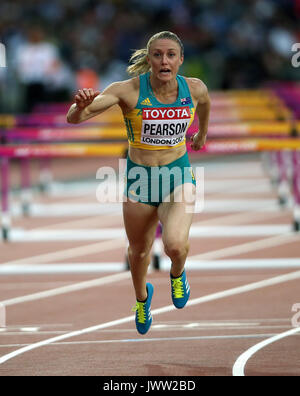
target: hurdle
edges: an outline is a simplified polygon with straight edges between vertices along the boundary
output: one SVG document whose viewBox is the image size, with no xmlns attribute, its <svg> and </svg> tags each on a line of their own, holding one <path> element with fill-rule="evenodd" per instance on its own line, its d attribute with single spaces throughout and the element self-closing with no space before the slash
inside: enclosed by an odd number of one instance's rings
<svg viewBox="0 0 300 396">
<path fill-rule="evenodd" d="M 286 151 L 279 151 L 271 154 L 271 161 L 274 163 L 273 168 L 274 170 L 272 175 L 271 173 L 271 181 L 275 187 L 278 186 L 278 195 L 279 205 L 283 207 L 287 205 L 290 186 L 293 175 L 292 169 L 291 158 L 290 153 Z"/>
<path fill-rule="evenodd" d="M 231 154 L 238 153 L 261 152 L 274 152 L 276 153 L 284 151 L 290 151 L 292 154 L 292 187 L 294 210 L 294 214 L 293 227 L 294 231 L 299 231 L 300 225 L 300 139 L 296 138 L 285 139 L 243 139 L 221 140 L 208 142 L 201 151 L 202 152 L 208 154 Z M 287 176 L 284 173 L 284 178 Z M 190 147 L 188 151 L 191 151 Z"/>
<path fill-rule="evenodd" d="M 73 128 L 71 127 L 33 127 L 16 127 L 8 129 L 0 130 L 0 138 L 3 144 L 30 144 L 34 145 L 40 143 L 46 144 L 75 142 L 78 143 L 102 143 L 115 141 L 116 142 L 126 142 L 126 134 L 124 129 L 114 126 L 90 126 L 83 128 L 82 126 Z M 29 188 L 30 184 L 29 165 L 29 158 L 24 157 L 22 161 L 21 172 L 21 177 L 23 209 L 24 215 L 28 215 L 29 211 L 30 193 Z M 40 191 L 46 192 L 52 179 L 52 174 L 50 170 L 51 158 L 41 157 L 39 160 L 40 164 L 39 187 Z"/>
<path fill-rule="evenodd" d="M 35 158 L 41 159 L 64 158 L 95 157 L 100 157 L 111 156 L 122 157 L 123 154 L 127 147 L 127 143 L 123 143 L 113 144 L 112 143 L 104 144 L 91 144 L 87 145 L 77 144 L 65 144 L 41 145 L 37 144 L 33 145 L 28 144 L 22 145 L 12 145 L 0 146 L 1 183 L 1 206 L 2 212 L 1 221 L 2 239 L 5 241 L 9 240 L 9 233 L 11 225 L 11 220 L 9 208 L 10 178 L 9 180 L 10 170 L 10 161 L 13 159 L 17 159 L 20 161 L 29 160 Z"/>
<path fill-rule="evenodd" d="M 0 125 L 4 126 L 4 130 L 0 131 L 0 137 L 5 143 L 19 142 L 18 146 L 9 144 L 5 146 L 6 152 L 0 150 L 0 156 L 4 155 L 1 165 L 1 176 L 7 187 L 2 189 L 2 239 L 9 240 L 10 221 L 7 193 L 9 189 L 9 164 L 10 158 L 20 158 L 23 163 L 22 177 L 23 203 L 23 213 L 28 215 L 29 195 L 29 184 L 28 161 L 32 158 L 38 158 L 44 164 L 57 157 L 105 156 L 108 150 L 112 149 L 111 155 L 122 155 L 126 149 L 125 143 L 126 137 L 124 131 L 123 118 L 119 110 L 113 108 L 99 118 L 85 122 L 85 127 L 66 123 L 65 114 L 53 112 L 27 115 L 11 116 L 0 116 Z M 286 179 L 286 174 L 280 160 L 281 150 L 288 151 L 298 150 L 298 143 L 287 138 L 298 134 L 291 122 L 291 112 L 279 97 L 270 90 L 260 90 L 255 91 L 212 92 L 213 105 L 208 135 L 208 139 L 215 139 L 219 142 L 209 141 L 201 152 L 203 154 L 224 154 L 260 151 L 264 153 L 271 153 L 278 156 L 278 163 L 281 170 L 281 179 Z M 293 158 L 293 191 L 295 204 L 294 217 L 294 229 L 299 230 L 299 204 L 297 176 L 298 162 L 296 153 Z M 258 139 L 262 137 L 270 139 L 279 137 L 280 145 L 274 143 L 268 146 L 267 141 L 257 140 L 254 145 L 252 138 Z M 196 116 L 194 121 L 188 132 L 187 137 L 198 130 L 198 124 Z M 283 187 L 279 187 L 279 202 L 284 203 Z M 47 182 L 51 177 L 46 165 L 44 170 Z M 159 255 L 154 253 L 154 261 L 159 259 Z M 31 148 L 23 142 L 32 143 Z M 245 141 L 237 141 L 236 138 L 243 138 Z M 108 144 L 114 140 L 113 148 Z M 48 146 L 40 143 L 48 143 Z"/>
<path fill-rule="evenodd" d="M 250 91 L 234 91 L 220 92 L 214 91 L 210 93 L 212 101 L 210 123 L 217 123 L 253 121 L 271 121 L 286 120 L 291 118 L 291 111 L 281 98 L 271 89 L 261 89 Z M 66 103 L 62 105 L 52 104 L 40 106 L 36 108 L 37 112 L 30 114 L 11 115 L 0 114 L 0 129 L 35 126 L 38 127 L 63 127 L 68 126 L 72 128 L 76 128 L 76 126 L 68 124 L 66 120 L 66 113 L 61 112 L 68 107 Z M 112 126 L 124 128 L 124 122 L 122 114 L 118 106 L 114 106 L 100 115 L 84 122 L 86 126 Z"/>
<path fill-rule="evenodd" d="M 66 113 L 52 113 L 50 112 L 35 113 L 37 112 L 29 114 L 19 114 L 15 115 L 7 114 L 0 114 L 0 129 L 6 129 L 20 127 L 64 127 L 69 126 L 69 128 L 76 128 L 76 126 L 68 124 L 66 118 Z M 124 125 L 121 112 L 117 106 L 113 106 L 104 113 L 92 119 L 85 121 L 86 125 L 91 125 L 98 126 L 100 125 L 105 126 L 109 125 L 122 126 Z"/>
<path fill-rule="evenodd" d="M 0 328 L 5 328 L 6 326 L 6 308 L 4 304 L 0 303 Z"/>
<path fill-rule="evenodd" d="M 16 126 L 9 128 L 0 130 L 0 138 L 3 144 L 16 143 L 30 143 L 34 145 L 41 142 L 51 144 L 59 142 L 64 143 L 72 142 L 81 143 L 118 142 L 125 142 L 127 138 L 124 128 L 120 127 L 122 120 L 117 118 L 116 113 L 113 124 L 108 124 L 104 123 L 100 124 L 89 123 L 84 127 L 76 125 L 59 126 L 55 125 L 55 118 L 56 116 L 50 114 L 51 117 L 46 117 L 46 122 L 53 122 L 54 125 L 48 126 Z M 227 123 L 212 122 L 208 130 L 208 138 L 212 138 L 257 137 L 280 137 L 295 136 L 295 132 L 288 121 L 255 121 L 233 122 L 227 119 Z M 28 215 L 30 198 L 29 183 L 30 177 L 26 170 L 30 166 L 26 163 L 28 159 L 23 158 L 23 169 L 21 169 L 23 210 L 24 215 Z M 50 169 L 50 158 L 40 157 L 40 177 L 39 188 L 41 192 L 46 192 L 52 177 Z M 198 121 L 196 117 L 194 121 L 187 132 L 187 137 L 189 137 L 198 130 Z M 39 115 L 28 116 L 28 123 L 38 123 L 45 118 Z"/>
<path fill-rule="evenodd" d="M 0 147 L 2 190 L 1 188 L 2 228 L 2 236 L 5 241 L 9 239 L 10 220 L 9 207 L 9 161 L 13 158 L 21 159 L 28 158 L 53 158 L 62 157 L 71 158 L 91 156 L 116 156 L 121 157 L 127 147 L 126 142 L 113 144 L 109 143 L 105 144 L 75 144 L 31 145 L 9 145 Z M 293 184 L 294 206 L 294 230 L 299 231 L 300 222 L 299 218 L 300 198 L 300 177 L 299 162 L 300 140 L 296 138 L 280 139 L 232 139 L 212 141 L 207 141 L 206 145 L 197 153 L 202 154 L 225 154 L 263 152 L 268 152 L 284 150 L 289 150 L 294 152 L 293 161 Z M 187 145 L 189 153 L 193 150 Z"/>
</svg>

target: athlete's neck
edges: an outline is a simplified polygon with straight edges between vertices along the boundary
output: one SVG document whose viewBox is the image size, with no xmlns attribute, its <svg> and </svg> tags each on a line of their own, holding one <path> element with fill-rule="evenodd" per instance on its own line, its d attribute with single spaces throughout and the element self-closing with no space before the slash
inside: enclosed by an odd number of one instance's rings
<svg viewBox="0 0 300 396">
<path fill-rule="evenodd" d="M 162 81 L 156 78 L 151 73 L 150 75 L 150 81 L 151 87 L 154 93 L 159 96 L 166 97 L 171 95 L 178 91 L 178 84 L 176 78 L 168 81 Z"/>
</svg>

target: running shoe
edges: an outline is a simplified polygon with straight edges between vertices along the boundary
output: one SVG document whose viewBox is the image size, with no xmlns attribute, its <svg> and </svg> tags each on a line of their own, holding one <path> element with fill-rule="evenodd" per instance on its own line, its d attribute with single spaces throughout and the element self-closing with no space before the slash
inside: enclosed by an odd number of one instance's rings
<svg viewBox="0 0 300 396">
<path fill-rule="evenodd" d="M 147 298 L 145 302 L 142 302 L 136 301 L 136 305 L 134 306 L 132 310 L 136 312 L 136 316 L 135 320 L 137 331 L 141 334 L 146 334 L 150 327 L 152 322 L 151 307 L 151 302 L 153 294 L 153 290 L 154 290 L 153 286 L 150 282 L 146 284 L 148 294 Z"/>
<path fill-rule="evenodd" d="M 185 270 L 184 270 L 180 277 L 174 278 L 170 273 L 171 282 L 171 286 L 172 300 L 175 307 L 179 309 L 183 308 L 186 304 L 189 298 L 190 294 L 190 287 L 188 282 L 187 279 Z"/>
</svg>

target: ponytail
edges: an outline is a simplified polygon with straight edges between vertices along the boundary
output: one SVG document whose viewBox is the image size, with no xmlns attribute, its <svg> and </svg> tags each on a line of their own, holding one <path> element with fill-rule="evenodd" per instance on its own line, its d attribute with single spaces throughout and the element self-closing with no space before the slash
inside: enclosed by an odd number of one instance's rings
<svg viewBox="0 0 300 396">
<path fill-rule="evenodd" d="M 128 66 L 127 71 L 129 75 L 136 76 L 147 72 L 150 70 L 150 66 L 147 61 L 147 56 L 148 52 L 146 48 L 142 49 L 140 49 L 135 51 L 132 55 L 130 59 L 130 61 L 131 65 Z"/>
</svg>

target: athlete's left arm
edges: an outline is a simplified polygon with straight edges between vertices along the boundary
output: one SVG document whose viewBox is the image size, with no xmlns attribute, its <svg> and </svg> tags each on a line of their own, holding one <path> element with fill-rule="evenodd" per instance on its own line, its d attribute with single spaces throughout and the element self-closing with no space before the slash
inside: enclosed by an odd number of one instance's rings
<svg viewBox="0 0 300 396">
<path fill-rule="evenodd" d="M 210 109 L 211 105 L 207 87 L 201 80 L 193 78 L 189 85 L 190 85 L 192 95 L 197 104 L 196 105 L 196 113 L 198 117 L 199 121 L 199 131 L 191 137 L 192 142 L 191 146 L 193 150 L 199 150 L 205 145 L 208 128 Z"/>
</svg>

